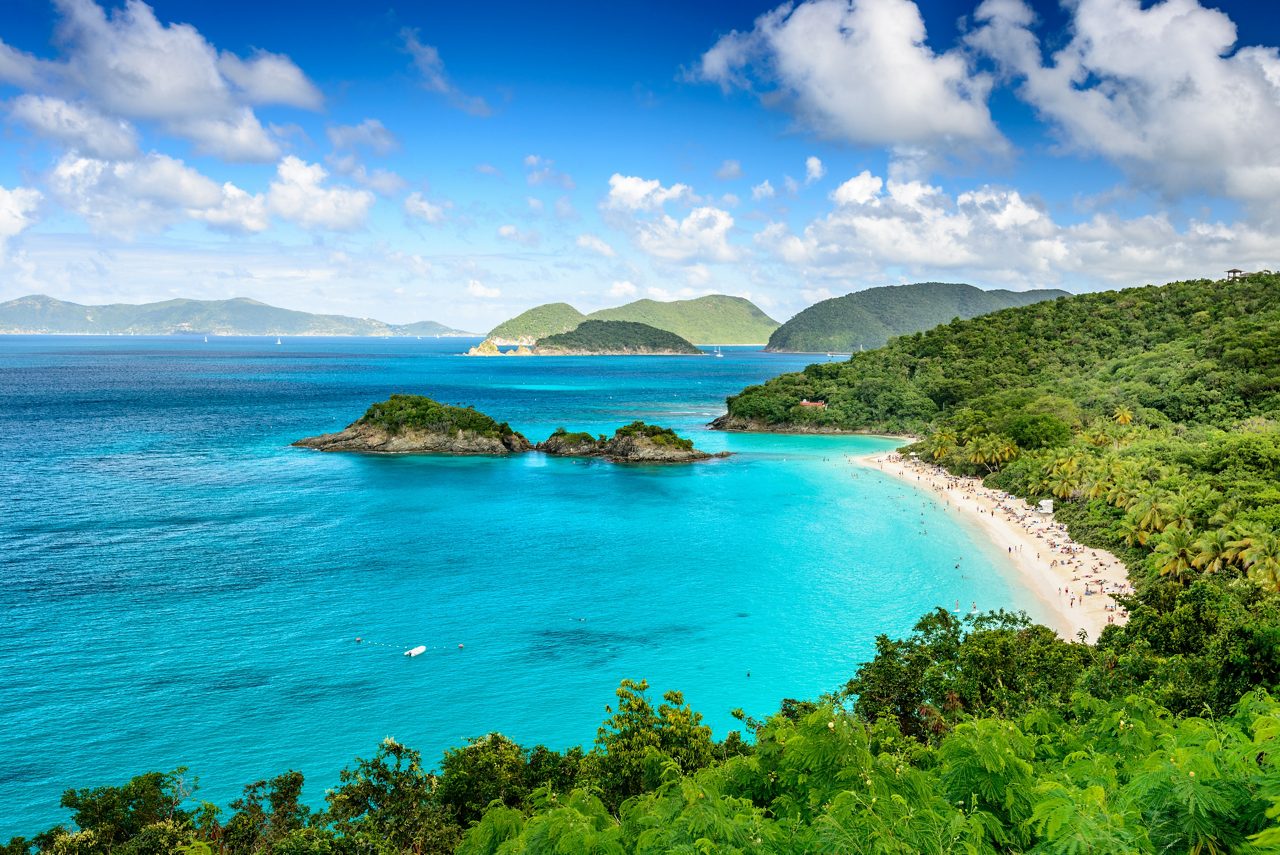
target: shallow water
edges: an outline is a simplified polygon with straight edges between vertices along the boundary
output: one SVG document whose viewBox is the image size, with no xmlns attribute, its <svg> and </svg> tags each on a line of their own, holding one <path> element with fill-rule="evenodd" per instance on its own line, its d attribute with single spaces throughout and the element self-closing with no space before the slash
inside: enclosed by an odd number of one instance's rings
<svg viewBox="0 0 1280 855">
<path fill-rule="evenodd" d="M 725 358 L 586 358 L 466 359 L 453 355 L 474 342 L 453 340 L 239 339 L 0 337 L 0 838 L 36 832 L 66 817 L 56 805 L 62 788 L 118 783 L 139 772 L 185 765 L 201 778 L 200 797 L 225 805 L 247 783 L 293 768 L 307 773 L 306 798 L 318 804 L 340 768 L 390 734 L 435 760 L 443 749 L 490 730 L 559 748 L 590 742 L 621 677 L 647 678 L 657 692 L 678 687 L 721 736 L 734 726 L 730 708 L 763 717 L 785 697 L 809 697 L 839 687 L 873 651 L 876 633 L 903 633 L 928 608 L 954 605 L 1038 609 L 1032 597 L 1008 581 L 1002 559 L 928 496 L 844 458 L 894 446 L 883 438 L 737 435 L 704 431 L 728 394 L 813 359 L 725 347 Z M 394 391 L 474 405 L 537 441 L 559 426 L 603 432 L 637 417 L 678 428 L 707 450 L 735 452 L 729 459 L 683 467 L 624 466 L 527 455 L 508 459 L 334 455 L 289 448 L 294 438 L 339 428 Z M 400 652 L 419 643 L 430 649 L 412 660 Z"/>
</svg>

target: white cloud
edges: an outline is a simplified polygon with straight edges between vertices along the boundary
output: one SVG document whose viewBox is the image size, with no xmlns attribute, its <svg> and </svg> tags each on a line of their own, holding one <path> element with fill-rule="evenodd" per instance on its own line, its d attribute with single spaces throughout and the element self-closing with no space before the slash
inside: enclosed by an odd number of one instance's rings
<svg viewBox="0 0 1280 855">
<path fill-rule="evenodd" d="M 739 254 L 728 242 L 728 235 L 734 224 L 733 217 L 726 211 L 712 207 L 700 207 L 693 210 L 681 221 L 664 214 L 658 219 L 638 224 L 637 240 L 641 248 L 655 257 L 666 261 L 681 262 L 704 260 L 725 262 L 736 260 Z"/>
<path fill-rule="evenodd" d="M 431 224 L 438 224 L 446 218 L 445 205 L 437 204 L 428 200 L 423 193 L 415 191 L 406 198 L 404 204 L 404 211 L 410 216 L 424 221 Z"/>
<path fill-rule="evenodd" d="M 246 60 L 225 52 L 221 55 L 192 25 L 161 23 L 147 4 L 134 0 L 108 14 L 92 0 L 61 0 L 55 41 L 65 57 L 55 61 L 40 60 L 0 44 L 0 78 L 27 89 L 28 94 L 67 98 L 73 96 L 79 108 L 113 122 L 125 119 L 157 122 L 163 130 L 194 141 L 198 151 L 232 160 L 264 161 L 274 159 L 280 150 L 253 113 L 249 105 L 269 103 L 316 108 L 323 102 L 318 90 L 286 56 L 261 52 Z M 106 155 L 105 147 L 93 152 L 85 148 L 86 153 Z"/>
<path fill-rule="evenodd" d="M 375 198 L 368 191 L 339 187 L 321 187 L 329 173 L 319 164 L 309 164 L 293 155 L 285 157 L 277 167 L 277 178 L 271 183 L 268 195 L 269 208 L 274 213 L 305 228 L 315 227 L 333 230 L 353 230 L 363 225 Z"/>
<path fill-rule="evenodd" d="M 815 156 L 808 156 L 805 161 L 806 173 L 805 183 L 810 184 L 823 178 L 826 173 L 826 169 L 821 160 Z"/>
<path fill-rule="evenodd" d="M 542 200 L 535 197 L 526 197 L 526 202 L 530 210 L 536 213 L 541 214 L 544 210 L 544 204 Z"/>
<path fill-rule="evenodd" d="M 0 256 L 3 256 L 7 241 L 26 229 L 35 222 L 34 215 L 42 199 L 42 193 L 32 188 L 18 187 L 11 190 L 0 185 Z"/>
<path fill-rule="evenodd" d="M 728 89 L 738 88 L 759 93 L 767 103 L 783 105 L 819 134 L 866 145 L 916 144 L 948 150 L 966 146 L 1005 148 L 1004 140 L 995 127 L 986 102 L 992 81 L 986 75 L 972 73 L 961 49 L 936 54 L 926 43 L 924 21 L 912 0 L 808 0 L 797 5 L 786 4 L 757 18 L 752 31 L 726 34 L 701 59 L 699 77 Z"/>
<path fill-rule="evenodd" d="M 398 148 L 398 140 L 378 119 L 367 118 L 355 125 L 331 125 L 326 130 L 327 137 L 335 150 L 343 151 L 365 148 L 378 155 L 385 155 Z"/>
<path fill-rule="evenodd" d="M 785 175 L 783 184 L 785 191 L 790 195 L 794 196 L 798 194 L 800 187 L 800 185 L 798 181 L 789 175 Z"/>
<path fill-rule="evenodd" d="M 629 281 L 614 281 L 608 291 L 610 296 L 617 298 L 629 298 L 633 297 L 638 293 L 638 289 L 636 285 Z"/>
<path fill-rule="evenodd" d="M 836 190 L 832 192 L 831 197 L 838 205 L 865 204 L 878 195 L 883 186 L 883 180 L 865 170 L 858 175 L 842 183 Z"/>
<path fill-rule="evenodd" d="M 759 184 L 752 187 L 752 198 L 757 201 L 764 199 L 775 197 L 775 191 L 769 180 L 764 180 Z"/>
<path fill-rule="evenodd" d="M 128 122 L 103 116 L 91 107 L 69 103 L 59 98 L 26 94 L 16 98 L 12 103 L 10 113 L 12 117 L 42 136 L 97 157 L 112 159 L 129 159 L 138 153 L 136 130 Z"/>
<path fill-rule="evenodd" d="M 492 176 L 497 176 L 501 175 L 501 171 L 494 165 L 487 163 L 481 163 L 476 165 L 475 169 L 477 173 Z"/>
<path fill-rule="evenodd" d="M 445 96 L 451 105 L 475 116 L 489 116 L 493 112 L 483 97 L 465 95 L 453 82 L 446 73 L 443 61 L 436 48 L 420 41 L 416 29 L 404 28 L 400 34 L 406 52 L 410 54 L 414 66 L 421 76 L 421 84 L 425 90 Z"/>
<path fill-rule="evenodd" d="M 740 162 L 736 160 L 725 160 L 715 174 L 718 179 L 725 180 L 733 180 L 741 178 L 743 174 Z"/>
<path fill-rule="evenodd" d="M 467 291 L 471 296 L 483 299 L 494 299 L 501 296 L 501 290 L 495 287 L 487 287 L 483 283 L 476 279 L 470 279 L 467 285 Z"/>
<path fill-rule="evenodd" d="M 616 256 L 616 252 L 612 246 L 598 236 L 591 234 L 580 234 L 576 240 L 576 245 L 581 248 L 589 250 L 607 258 L 612 258 Z"/>
<path fill-rule="evenodd" d="M 248 107 L 240 108 L 231 119 L 209 117 L 183 120 L 172 123 L 171 129 L 194 142 L 196 153 L 215 156 L 226 160 L 246 162 L 270 162 L 280 154 L 280 148 L 263 127 L 254 113 Z"/>
<path fill-rule="evenodd" d="M 1280 52 L 1276 48 L 1244 47 L 1235 50 L 1236 27 L 1225 14 L 1190 0 L 1146 4 L 1133 0 L 1084 0 L 1066 5 L 1072 14 L 1071 40 L 1046 62 L 1033 29 L 1034 13 L 1020 0 L 986 0 L 974 15 L 980 26 L 965 39 L 972 48 L 992 56 L 1013 79 L 1020 80 L 1019 95 L 1057 128 L 1067 149 L 1102 156 L 1120 165 L 1137 184 L 1174 196 L 1202 191 L 1269 206 L 1280 192 L 1280 163 L 1274 141 L 1280 137 Z"/>
<path fill-rule="evenodd" d="M 647 180 L 642 178 L 614 173 L 609 180 L 610 189 L 605 203 L 607 207 L 615 210 L 634 211 L 656 210 L 669 201 L 694 201 L 696 198 L 688 186 L 678 183 L 669 187 L 663 187 L 658 179 Z"/>
<path fill-rule="evenodd" d="M 314 110 L 320 109 L 323 105 L 323 97 L 319 90 L 287 56 L 260 51 L 247 61 L 226 51 L 221 54 L 218 63 L 219 70 L 239 91 L 246 102 L 253 104 L 279 104 Z"/>
<path fill-rule="evenodd" d="M 267 227 L 266 208 L 262 196 L 253 196 L 231 184 L 220 185 L 176 159 L 154 153 L 134 161 L 109 161 L 67 154 L 60 159 L 49 176 L 50 189 L 65 207 L 83 217 L 95 230 L 126 237 L 141 231 L 157 231 L 184 219 L 200 220 L 215 228 L 244 232 L 262 231 Z"/>
</svg>

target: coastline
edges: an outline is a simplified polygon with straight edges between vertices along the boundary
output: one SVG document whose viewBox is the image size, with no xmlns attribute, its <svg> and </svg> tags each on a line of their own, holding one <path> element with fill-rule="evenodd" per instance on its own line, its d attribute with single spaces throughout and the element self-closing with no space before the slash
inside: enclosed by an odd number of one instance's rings
<svg viewBox="0 0 1280 855">
<path fill-rule="evenodd" d="M 1114 592 L 1132 593 L 1124 564 L 1111 553 L 1074 543 L 1061 525 L 1017 497 L 982 486 L 979 478 L 954 476 L 939 467 L 892 452 L 850 458 L 857 465 L 873 468 L 934 494 L 950 508 L 976 525 L 997 549 L 1002 549 L 1023 584 L 1045 607 L 1056 623 L 1053 627 L 1065 640 L 1074 641 L 1081 629 L 1092 643 L 1109 623 L 1123 624 L 1128 617 L 1109 595 Z"/>
</svg>

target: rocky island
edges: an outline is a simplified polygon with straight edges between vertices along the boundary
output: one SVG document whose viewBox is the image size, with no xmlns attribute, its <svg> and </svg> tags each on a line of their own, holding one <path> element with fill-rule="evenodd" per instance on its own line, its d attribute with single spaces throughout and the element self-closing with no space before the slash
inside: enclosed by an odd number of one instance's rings
<svg viewBox="0 0 1280 855">
<path fill-rule="evenodd" d="M 470 407 L 449 406 L 420 395 L 398 394 L 369 407 L 364 415 L 341 431 L 297 440 L 291 445 L 315 450 L 399 454 L 506 455 L 537 450 L 554 456 L 599 458 L 615 462 L 681 463 L 728 456 L 724 453 L 712 455 L 694 448 L 693 443 L 669 429 L 636 421 L 617 429 L 613 437 L 568 432 L 561 427 L 544 442 L 534 446 L 522 434 Z"/>
<path fill-rule="evenodd" d="M 726 451 L 713 455 L 695 448 L 692 441 L 681 437 L 672 430 L 640 421 L 636 421 L 617 429 L 611 438 L 601 435 L 596 438 L 585 432 L 568 432 L 562 427 L 537 446 L 537 450 L 555 456 L 578 457 L 596 457 L 616 462 L 651 462 L 672 463 L 689 462 L 729 456 Z"/>
<path fill-rule="evenodd" d="M 502 341 L 496 338 L 488 338 L 468 350 L 466 356 L 602 356 L 661 355 L 707 355 L 701 350 L 679 335 L 641 323 L 624 321 L 586 320 L 570 331 L 546 336 L 538 340 L 532 348 L 522 344 L 514 349 L 500 350 Z"/>
<path fill-rule="evenodd" d="M 388 401 L 373 404 L 362 417 L 339 432 L 300 439 L 292 445 L 323 451 L 345 451 L 406 454 L 425 453 L 475 455 L 501 455 L 530 451 L 533 446 L 523 435 L 472 408 L 444 405 L 423 395 L 392 395 Z"/>
</svg>

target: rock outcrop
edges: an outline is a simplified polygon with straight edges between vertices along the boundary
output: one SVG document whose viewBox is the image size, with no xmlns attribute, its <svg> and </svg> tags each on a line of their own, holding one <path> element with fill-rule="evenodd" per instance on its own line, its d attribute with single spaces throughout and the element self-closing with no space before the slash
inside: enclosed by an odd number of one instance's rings
<svg viewBox="0 0 1280 855">
<path fill-rule="evenodd" d="M 458 430 L 451 432 L 427 431 L 408 429 L 393 433 L 379 426 L 356 423 L 339 432 L 300 439 L 292 445 L 323 451 L 347 451 L 398 454 L 428 453 L 470 455 L 502 455 L 532 450 L 533 446 L 519 432 L 497 437 L 481 435 L 473 431 Z"/>
<path fill-rule="evenodd" d="M 614 462 L 647 463 L 685 463 L 730 456 L 725 451 L 714 455 L 695 448 L 691 441 L 680 438 L 669 430 L 636 422 L 618 430 L 612 438 L 601 435 L 595 439 L 589 434 L 558 431 L 535 448 L 552 456 L 600 458 Z"/>
</svg>

